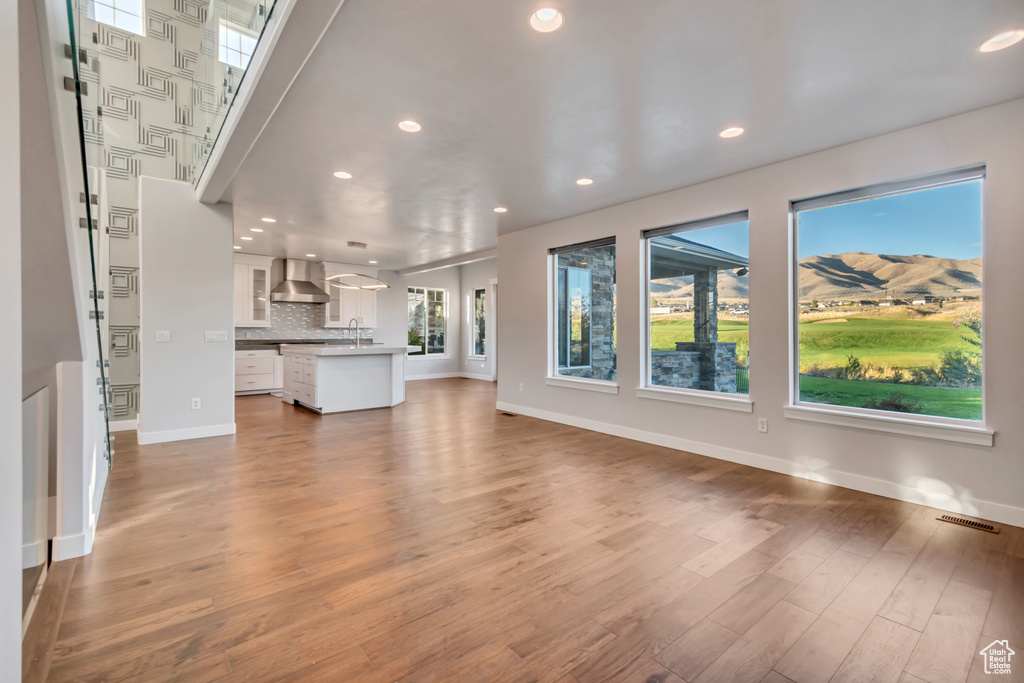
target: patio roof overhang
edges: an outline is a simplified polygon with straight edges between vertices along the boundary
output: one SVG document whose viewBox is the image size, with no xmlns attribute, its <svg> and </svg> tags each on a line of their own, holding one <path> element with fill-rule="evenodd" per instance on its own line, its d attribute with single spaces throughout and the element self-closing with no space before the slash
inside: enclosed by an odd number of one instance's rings
<svg viewBox="0 0 1024 683">
<path fill-rule="evenodd" d="M 720 250 L 672 235 L 667 235 L 650 239 L 651 261 L 650 279 L 657 280 L 692 275 L 714 269 L 727 270 L 743 268 L 749 266 L 749 259 L 741 256 Z"/>
</svg>

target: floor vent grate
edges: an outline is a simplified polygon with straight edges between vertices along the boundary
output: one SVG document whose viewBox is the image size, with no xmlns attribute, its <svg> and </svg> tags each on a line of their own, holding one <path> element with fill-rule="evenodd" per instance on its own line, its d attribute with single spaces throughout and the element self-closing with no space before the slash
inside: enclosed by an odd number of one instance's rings
<svg viewBox="0 0 1024 683">
<path fill-rule="evenodd" d="M 500 414 L 504 416 L 515 417 L 518 415 L 510 412 L 502 411 Z"/>
<path fill-rule="evenodd" d="M 996 534 L 1000 533 L 1000 528 L 991 524 L 975 520 L 948 515 L 943 515 L 937 518 L 940 521 L 951 523 Z"/>
</svg>

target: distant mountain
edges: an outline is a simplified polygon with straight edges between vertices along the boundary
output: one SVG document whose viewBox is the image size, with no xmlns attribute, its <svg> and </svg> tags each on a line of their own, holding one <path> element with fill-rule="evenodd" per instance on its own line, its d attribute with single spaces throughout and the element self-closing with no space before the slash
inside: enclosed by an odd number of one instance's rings
<svg viewBox="0 0 1024 683">
<path fill-rule="evenodd" d="M 975 295 L 981 293 L 982 259 L 958 260 L 922 255 L 892 255 L 849 252 L 844 254 L 807 257 L 799 262 L 800 286 L 799 298 L 803 300 L 818 299 L 882 299 L 887 292 L 897 298 L 908 298 L 927 295 L 938 296 Z M 651 283 L 651 292 L 654 297 L 675 298 L 692 298 L 692 276 L 659 280 Z M 719 276 L 719 297 L 728 300 L 744 300 L 748 298 L 748 276 L 737 276 L 734 271 L 720 271 Z"/>
<path fill-rule="evenodd" d="M 959 260 L 923 255 L 891 255 L 850 252 L 845 254 L 814 256 L 799 261 L 800 275 L 799 299 L 882 299 L 887 292 L 897 298 L 909 298 L 926 295 L 946 296 L 979 294 L 982 286 L 982 259 Z"/>
</svg>

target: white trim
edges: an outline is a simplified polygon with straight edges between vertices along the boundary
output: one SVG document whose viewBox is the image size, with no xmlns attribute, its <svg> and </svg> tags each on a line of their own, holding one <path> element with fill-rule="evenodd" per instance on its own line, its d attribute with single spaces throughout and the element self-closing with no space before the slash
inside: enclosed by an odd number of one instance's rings
<svg viewBox="0 0 1024 683">
<path fill-rule="evenodd" d="M 125 420 L 113 421 L 109 422 L 109 431 L 112 433 L 130 431 L 135 431 L 138 427 L 138 418 Z"/>
<path fill-rule="evenodd" d="M 444 354 L 419 354 L 413 355 L 407 353 L 407 359 L 415 361 L 424 360 L 450 360 L 452 356 L 448 353 Z"/>
<path fill-rule="evenodd" d="M 611 394 L 619 394 L 619 383 L 585 378 L 578 378 L 559 376 L 560 377 L 549 376 L 545 378 L 545 383 L 549 385 Z"/>
<path fill-rule="evenodd" d="M 68 536 L 55 536 L 53 539 L 53 545 L 52 549 L 54 561 L 61 561 L 83 556 L 88 554 L 87 547 L 91 547 L 92 543 L 91 539 L 87 539 L 85 532 Z"/>
<path fill-rule="evenodd" d="M 784 414 L 787 419 L 791 419 L 924 438 L 990 447 L 994 445 L 994 431 L 982 425 L 977 426 L 957 423 L 950 423 L 884 415 L 874 415 L 852 412 L 848 409 L 837 409 L 799 404 L 784 407 Z"/>
<path fill-rule="evenodd" d="M 811 470 L 792 461 L 681 438 L 528 407 L 500 401 L 496 405 L 496 409 L 535 418 L 693 453 L 811 480 L 913 503 L 1017 526 L 1024 526 L 1024 508 L 971 498 L 962 498 L 946 493 L 917 488 L 898 483 L 826 468 Z"/>
<path fill-rule="evenodd" d="M 476 361 L 487 361 L 487 355 L 470 355 L 466 356 L 467 360 Z"/>
<path fill-rule="evenodd" d="M 460 373 L 460 377 L 467 379 L 487 381 L 490 382 L 494 381 L 491 376 L 487 374 L 467 373 Z"/>
<path fill-rule="evenodd" d="M 734 396 L 712 392 L 687 391 L 676 389 L 652 387 L 638 387 L 635 392 L 638 398 L 672 402 L 749 413 L 753 413 L 753 402 L 743 395 Z"/>
<path fill-rule="evenodd" d="M 236 434 L 236 428 L 235 423 L 218 425 L 151 432 L 144 432 L 140 430 L 137 432 L 139 445 L 146 445 L 167 442 Z"/>
<path fill-rule="evenodd" d="M 463 376 L 463 373 L 457 372 L 446 372 L 444 373 L 438 373 L 419 375 L 406 375 L 406 381 L 412 381 L 436 379 L 459 378 Z"/>
</svg>

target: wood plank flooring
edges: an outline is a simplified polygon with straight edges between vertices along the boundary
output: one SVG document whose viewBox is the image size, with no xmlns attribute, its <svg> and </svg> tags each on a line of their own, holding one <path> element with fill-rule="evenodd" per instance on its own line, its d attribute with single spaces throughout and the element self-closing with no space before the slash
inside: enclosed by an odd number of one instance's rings
<svg viewBox="0 0 1024 683">
<path fill-rule="evenodd" d="M 496 413 L 494 384 L 454 379 L 409 383 L 407 402 L 398 408 L 319 417 L 264 395 L 236 399 L 238 435 L 141 447 L 119 433 L 116 465 L 107 486 L 94 552 L 75 564 L 48 670 L 35 654 L 28 681 L 498 681 L 710 683 L 884 681 L 985 681 L 978 650 L 996 638 L 1024 648 L 1024 531 L 1010 526 L 997 536 L 939 523 L 936 510 L 542 421 Z M 1014 679 L 1024 681 L 1024 657 Z"/>
</svg>

